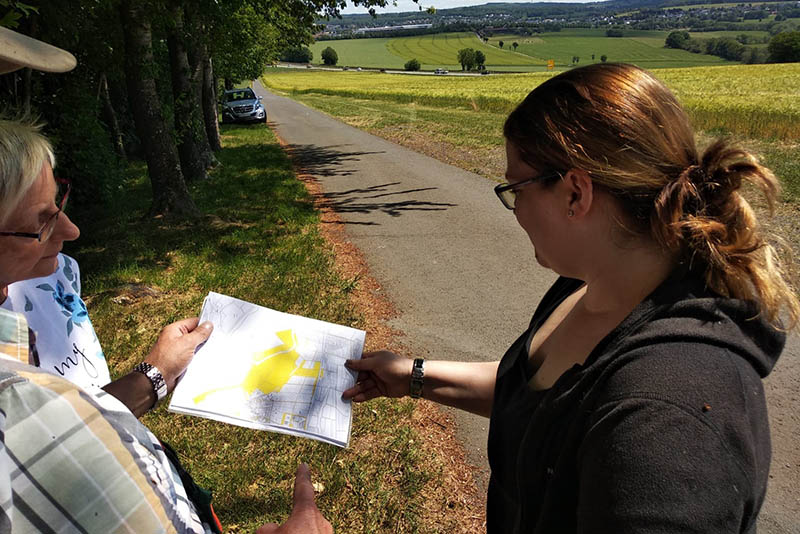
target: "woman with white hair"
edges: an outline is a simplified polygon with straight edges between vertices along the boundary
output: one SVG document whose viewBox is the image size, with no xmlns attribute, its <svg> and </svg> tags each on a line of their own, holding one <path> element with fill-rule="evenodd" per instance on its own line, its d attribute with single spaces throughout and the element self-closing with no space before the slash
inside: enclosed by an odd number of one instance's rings
<svg viewBox="0 0 800 534">
<path fill-rule="evenodd" d="M 143 373 L 132 373 L 105 386 L 104 390 L 90 396 L 72 383 L 24 364 L 37 362 L 35 345 L 25 317 L 0 307 L 0 532 L 60 531 L 79 532 L 174 532 L 202 534 L 222 532 L 206 491 L 196 486 L 177 460 L 177 456 L 113 398 L 117 397 L 137 416 L 153 404 L 189 361 L 197 344 L 207 338 L 212 328 L 207 324 L 196 328 L 197 319 L 189 319 L 167 326 L 145 362 L 156 367 Z M 51 147 L 34 126 L 0 120 L 0 298 L 0 302 L 9 302 L 8 294 L 26 278 L 62 271 L 72 287 L 65 258 L 57 259 L 63 242 L 77 237 L 78 229 L 62 212 L 69 193 L 57 194 L 52 172 L 55 162 Z M 0 26 L 0 74 L 26 66 L 60 73 L 75 67 L 75 58 L 67 52 Z M 308 466 L 301 464 L 297 469 L 292 516 L 281 526 L 268 522 L 257 533 L 328 533 L 333 531 L 316 508 Z M 79 284 L 69 298 L 60 298 L 72 312 L 85 313 L 85 307 L 79 304 Z M 159 369 L 165 373 L 157 389 Z M 79 324 L 89 325 L 87 316 Z M 49 360 L 49 349 L 42 358 Z"/>
<path fill-rule="evenodd" d="M 64 242 L 76 239 L 81 232 L 63 211 L 69 197 L 70 185 L 54 178 L 55 157 L 50 143 L 39 131 L 39 127 L 28 121 L 0 120 L 0 256 L 0 307 L 23 314 L 36 335 L 37 361 L 31 362 L 45 370 L 70 380 L 85 389 L 102 388 L 116 396 L 138 416 L 150 409 L 171 390 L 191 359 L 197 345 L 207 338 L 211 330 L 211 324 L 198 325 L 196 318 L 182 320 L 166 327 L 148 357 L 131 373 L 112 383 L 104 355 L 80 295 L 79 268 L 75 260 L 61 253 Z"/>
</svg>

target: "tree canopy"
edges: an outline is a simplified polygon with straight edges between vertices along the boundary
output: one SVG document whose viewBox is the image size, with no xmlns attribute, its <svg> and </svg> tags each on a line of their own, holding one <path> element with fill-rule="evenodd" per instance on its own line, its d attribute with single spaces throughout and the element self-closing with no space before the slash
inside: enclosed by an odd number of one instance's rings
<svg viewBox="0 0 800 534">
<path fill-rule="evenodd" d="M 800 31 L 792 31 L 777 34 L 771 39 L 767 46 L 770 60 L 774 62 L 800 62 Z"/>
<path fill-rule="evenodd" d="M 458 61 L 462 67 L 462 70 L 468 71 L 473 69 L 476 64 L 476 53 L 474 49 L 470 48 L 465 48 L 459 50 L 457 54 Z"/>
<path fill-rule="evenodd" d="M 321 57 L 325 65 L 336 65 L 338 61 L 338 55 L 335 50 L 331 47 L 326 47 L 321 53 Z"/>
<path fill-rule="evenodd" d="M 419 71 L 421 67 L 420 62 L 415 58 L 406 62 L 404 66 L 404 70 L 409 71 Z"/>
<path fill-rule="evenodd" d="M 347 5 L 361 6 L 374 14 L 374 8 L 388 5 L 388 0 L 188 0 L 177 4 L 160 0 L 112 0 L 107 2 L 79 0 L 37 0 L 31 3 L 14 0 L 1 1 L 0 24 L 72 52 L 78 58 L 78 67 L 71 73 L 57 75 L 21 70 L 4 76 L 0 83 L 0 102 L 7 113 L 30 113 L 38 115 L 48 124 L 46 133 L 54 142 L 58 156 L 60 176 L 73 180 L 76 200 L 102 206 L 104 198 L 123 185 L 122 165 L 127 157 L 146 158 L 153 194 L 152 215 L 193 215 L 197 213 L 187 192 L 186 183 L 206 178 L 206 170 L 217 163 L 212 152 L 220 147 L 217 107 L 218 82 L 223 79 L 227 85 L 260 77 L 266 66 L 290 50 L 311 43 L 319 16 L 336 18 Z"/>
</svg>

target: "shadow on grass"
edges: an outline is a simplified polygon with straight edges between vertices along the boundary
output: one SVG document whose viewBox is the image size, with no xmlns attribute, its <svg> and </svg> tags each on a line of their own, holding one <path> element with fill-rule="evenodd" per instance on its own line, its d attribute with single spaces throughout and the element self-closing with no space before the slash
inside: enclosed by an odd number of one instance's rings
<svg viewBox="0 0 800 534">
<path fill-rule="evenodd" d="M 102 289 L 129 281 L 130 269 L 141 271 L 168 269 L 176 255 L 194 258 L 198 268 L 213 272 L 227 267 L 237 260 L 271 248 L 276 240 L 317 219 L 317 215 L 302 184 L 294 178 L 291 165 L 282 149 L 276 144 L 257 142 L 265 134 L 247 126 L 227 126 L 223 131 L 243 134 L 247 142 L 226 148 L 218 154 L 221 166 L 211 172 L 211 180 L 189 184 L 189 188 L 198 207 L 204 215 L 197 220 L 185 221 L 147 217 L 151 192 L 144 165 L 137 165 L 138 172 L 115 197 L 112 205 L 98 209 L 70 214 L 83 232 L 78 242 L 65 244 L 65 252 L 78 257 L 83 273 L 88 273 L 92 280 L 102 280 Z"/>
</svg>

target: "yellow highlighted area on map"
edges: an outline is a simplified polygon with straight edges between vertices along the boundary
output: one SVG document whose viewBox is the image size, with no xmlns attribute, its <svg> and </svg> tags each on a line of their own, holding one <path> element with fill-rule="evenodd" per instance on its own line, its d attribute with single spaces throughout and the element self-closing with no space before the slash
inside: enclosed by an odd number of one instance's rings
<svg viewBox="0 0 800 534">
<path fill-rule="evenodd" d="M 272 348 L 252 355 L 252 365 L 242 383 L 213 389 L 193 397 L 194 404 L 198 404 L 210 395 L 224 390 L 241 389 L 248 395 L 252 395 L 256 390 L 260 390 L 263 394 L 267 394 L 280 391 L 293 376 L 307 377 L 315 379 L 309 402 L 313 399 L 318 381 L 323 375 L 323 370 L 319 361 L 313 363 L 312 367 L 305 367 L 306 362 L 296 350 L 297 346 L 297 338 L 291 329 L 275 333 L 282 344 Z"/>
</svg>

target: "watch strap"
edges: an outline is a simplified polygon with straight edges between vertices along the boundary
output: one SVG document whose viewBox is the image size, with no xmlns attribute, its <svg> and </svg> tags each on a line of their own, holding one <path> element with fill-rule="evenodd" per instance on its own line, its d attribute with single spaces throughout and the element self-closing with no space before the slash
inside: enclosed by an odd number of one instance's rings
<svg viewBox="0 0 800 534">
<path fill-rule="evenodd" d="M 410 384 L 410 396 L 413 398 L 421 398 L 423 395 L 424 373 L 424 359 L 420 358 L 416 358 L 413 363 Z"/>
<path fill-rule="evenodd" d="M 141 362 L 134 367 L 134 372 L 139 372 L 145 375 L 151 383 L 156 399 L 154 406 L 166 397 L 167 393 L 167 384 L 162 374 L 158 369 L 158 368 L 146 362 Z"/>
</svg>

